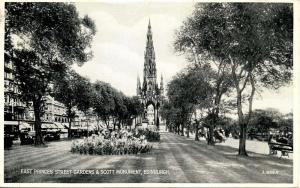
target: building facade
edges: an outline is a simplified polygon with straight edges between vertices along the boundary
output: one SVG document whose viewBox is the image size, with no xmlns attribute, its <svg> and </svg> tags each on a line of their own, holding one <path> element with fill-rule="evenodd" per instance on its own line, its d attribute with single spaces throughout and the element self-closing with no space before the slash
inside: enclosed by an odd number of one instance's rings
<svg viewBox="0 0 300 188">
<path fill-rule="evenodd" d="M 4 131 L 9 134 L 13 134 L 17 137 L 19 132 L 25 129 L 30 131 L 34 131 L 34 126 L 35 118 L 34 113 L 33 106 L 32 102 L 28 101 L 22 101 L 21 94 L 22 94 L 18 86 L 18 82 L 15 78 L 15 67 L 12 61 L 5 61 L 4 64 Z M 43 98 L 45 103 L 44 108 L 44 113 L 41 119 L 42 123 L 41 130 L 49 130 L 47 129 L 55 130 L 59 129 L 66 134 L 70 119 L 67 116 L 67 110 L 64 104 L 59 102 L 50 96 L 44 96 Z M 81 127 L 81 129 L 85 129 L 94 130 L 96 126 L 95 125 L 95 115 L 90 113 L 88 114 L 84 114 L 76 109 L 76 113 L 81 117 L 80 120 L 73 120 L 74 127 Z"/>
<path fill-rule="evenodd" d="M 12 61 L 5 61 L 4 64 L 4 128 L 5 132 L 14 134 L 18 134 L 18 132 L 24 128 L 30 130 L 34 130 L 34 120 L 35 122 L 33 107 L 32 102 L 28 101 L 23 101 L 21 97 L 21 92 L 18 86 L 18 82 L 15 78 L 15 67 Z M 42 118 L 41 117 L 42 123 L 42 128 L 45 127 L 47 128 L 49 124 L 59 123 L 57 124 L 61 126 L 54 127 L 64 129 L 63 124 L 69 121 L 66 114 L 66 110 L 65 106 L 57 101 L 53 97 L 45 96 L 45 106 L 44 108 L 45 112 Z"/>
<path fill-rule="evenodd" d="M 15 79 L 14 73 L 15 69 L 14 65 L 12 61 L 4 61 L 4 128 L 5 132 L 15 132 L 19 130 L 19 127 L 26 118 L 26 104 L 21 98 L 21 93 L 18 87 L 18 83 Z"/>
<path fill-rule="evenodd" d="M 48 122 L 48 123 L 52 122 L 63 123 L 67 123 L 69 122 L 66 111 L 67 111 L 66 107 L 61 103 L 55 100 L 53 97 L 49 96 L 45 96 L 44 98 L 45 104 L 44 109 L 44 113 L 43 117 L 41 117 L 42 122 Z M 29 103 L 28 106 L 28 111 L 26 114 L 26 120 L 30 121 L 34 121 L 34 113 L 32 105 L 32 103 Z"/>
<path fill-rule="evenodd" d="M 159 113 L 159 109 L 162 104 L 164 96 L 163 78 L 161 75 L 160 85 L 158 85 L 157 78 L 157 72 L 156 65 L 155 52 L 153 43 L 153 39 L 150 20 L 149 21 L 147 35 L 146 43 L 146 47 L 144 55 L 143 83 L 141 84 L 139 76 L 138 75 L 137 82 L 137 95 L 144 107 L 144 111 L 141 119 L 142 123 L 152 126 L 156 126 L 156 128 L 159 128 L 160 120 L 161 122 L 161 117 Z"/>
</svg>

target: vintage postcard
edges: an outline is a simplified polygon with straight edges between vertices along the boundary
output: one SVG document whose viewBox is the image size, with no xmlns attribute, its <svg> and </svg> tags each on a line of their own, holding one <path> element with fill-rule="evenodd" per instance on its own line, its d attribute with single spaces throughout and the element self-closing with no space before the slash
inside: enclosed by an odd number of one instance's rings
<svg viewBox="0 0 300 188">
<path fill-rule="evenodd" d="M 294 1 L 243 2 L 151 1 L 28 2 L 7 1 L 1 4 L 3 64 L 2 111 L 1 132 L 1 186 L 7 187 L 40 186 L 87 187 L 91 186 L 152 187 L 246 187 L 298 187 L 297 138 L 299 134 L 297 107 L 299 93 L 297 86 L 299 74 L 295 49 L 299 43 L 296 33 L 299 20 L 296 9 L 299 5 Z"/>
</svg>

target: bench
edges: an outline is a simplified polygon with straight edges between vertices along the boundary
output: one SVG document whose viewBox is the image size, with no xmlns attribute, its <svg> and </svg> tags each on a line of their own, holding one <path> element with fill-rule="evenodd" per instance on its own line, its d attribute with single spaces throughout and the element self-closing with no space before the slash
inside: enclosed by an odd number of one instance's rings
<svg viewBox="0 0 300 188">
<path fill-rule="evenodd" d="M 289 153 L 293 153 L 293 145 L 289 144 L 280 143 L 276 142 L 270 142 L 268 143 L 269 147 L 269 154 L 272 155 L 277 154 L 277 151 L 281 151 L 281 154 L 280 159 L 283 156 L 288 156 L 289 158 Z"/>
</svg>

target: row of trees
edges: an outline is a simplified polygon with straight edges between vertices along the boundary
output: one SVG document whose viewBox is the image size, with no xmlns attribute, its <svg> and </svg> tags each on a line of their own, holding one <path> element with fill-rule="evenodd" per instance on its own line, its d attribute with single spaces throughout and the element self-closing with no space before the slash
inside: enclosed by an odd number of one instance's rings
<svg viewBox="0 0 300 188">
<path fill-rule="evenodd" d="M 270 109 L 261 110 L 263 109 L 258 109 L 254 110 L 252 114 L 252 118 L 250 120 L 248 128 L 248 131 L 255 134 L 255 133 L 259 133 L 263 134 L 269 132 L 271 128 L 274 129 L 278 130 L 286 134 L 288 132 L 293 132 L 293 115 L 292 113 L 284 114 L 280 113 L 279 111 L 275 109 L 269 108 Z"/>
<path fill-rule="evenodd" d="M 240 130 L 239 155 L 247 155 L 246 148 L 246 131 L 252 115 L 252 105 L 256 93 L 263 88 L 277 89 L 291 81 L 293 64 L 293 8 L 291 4 L 246 3 L 197 3 L 191 17 L 187 18 L 181 27 L 177 32 L 174 47 L 177 52 L 185 54 L 192 65 L 187 71 L 176 76 L 169 85 L 168 97 L 169 101 L 164 108 L 174 110 L 175 114 L 164 112 L 167 121 L 174 121 L 170 116 L 178 116 L 182 118 L 181 122 L 173 122 L 177 125 L 181 123 L 184 127 L 184 123 L 191 115 L 191 109 L 195 108 L 207 110 L 206 121 L 211 133 L 219 118 L 219 114 L 222 107 L 227 106 L 233 106 L 237 111 L 238 119 L 238 123 Z M 234 96 L 234 101 L 226 100 L 225 95 Z M 196 71 L 198 77 L 190 79 L 195 75 L 192 71 Z M 182 101 L 176 101 L 182 97 L 187 97 Z M 213 145 L 213 139 L 208 142 Z M 181 87 L 185 87 L 185 89 L 177 89 Z M 184 82 L 189 83 L 185 86 Z"/>
<path fill-rule="evenodd" d="M 75 6 L 70 3 L 37 3 L 26 2 L 22 3 L 5 3 L 5 62 L 13 62 L 15 69 L 14 75 L 22 95 L 23 101 L 32 101 L 35 117 L 35 123 L 34 127 L 36 132 L 36 137 L 35 144 L 39 145 L 43 143 L 41 131 L 41 118 L 43 114 L 44 101 L 44 96 L 48 94 L 51 90 L 51 85 L 54 81 L 63 77 L 72 64 L 76 63 L 81 65 L 92 57 L 92 53 L 90 48 L 90 44 L 96 32 L 95 23 L 87 16 L 80 18 Z"/>
<path fill-rule="evenodd" d="M 208 144 L 212 145 L 214 144 L 213 133 L 216 125 L 221 123 L 222 119 L 218 116 L 220 112 L 224 113 L 232 107 L 231 101 L 223 99 L 222 97 L 226 92 L 229 93 L 232 86 L 229 77 L 219 82 L 218 81 L 219 77 L 218 73 L 213 70 L 209 63 L 202 66 L 200 66 L 193 64 L 177 75 L 168 84 L 168 90 L 167 92 L 168 100 L 162 108 L 162 115 L 166 120 L 169 127 L 168 128 L 184 135 L 184 128 L 187 128 L 187 136 L 189 137 L 190 128 L 191 129 L 196 132 L 195 140 L 199 140 L 198 133 L 201 124 L 209 129 Z M 192 119 L 197 120 L 193 123 Z"/>
<path fill-rule="evenodd" d="M 80 66 L 92 58 L 91 42 L 96 32 L 96 28 L 94 22 L 88 16 L 80 17 L 73 3 L 34 3 L 30 2 L 18 3 L 5 3 L 5 62 L 13 62 L 15 69 L 14 73 L 16 82 L 22 94 L 23 101 L 32 101 L 35 117 L 35 122 L 34 126 L 36 133 L 35 145 L 43 144 L 41 129 L 41 118 L 44 113 L 44 96 L 48 95 L 52 95 L 66 106 L 68 117 L 72 120 L 75 115 L 74 108 L 75 106 L 85 114 L 91 107 L 100 119 L 107 123 L 110 117 L 114 117 L 116 126 L 129 121 L 139 113 L 139 101 L 135 98 L 130 98 L 113 88 L 108 84 L 98 81 L 93 84 L 86 78 L 82 77 L 70 69 L 74 62 Z M 69 128 L 71 129 L 71 120 Z"/>
<path fill-rule="evenodd" d="M 131 125 L 133 119 L 137 117 L 142 111 L 142 106 L 137 97 L 127 97 L 121 92 L 117 90 L 107 83 L 99 81 L 92 83 L 86 78 L 81 76 L 73 70 L 69 70 L 61 79 L 55 81 L 53 85 L 53 89 L 51 94 L 55 97 L 55 99 L 61 102 L 66 106 L 67 110 L 67 115 L 69 119 L 69 132 L 71 129 L 71 125 L 74 118 L 77 109 L 83 112 L 84 114 L 91 113 L 90 110 L 97 116 L 97 121 L 99 127 L 99 121 L 103 121 L 106 125 L 108 129 L 109 123 L 113 118 L 114 129 L 117 125 L 120 130 L 121 125 Z M 70 131 L 68 136 L 71 136 Z"/>
</svg>

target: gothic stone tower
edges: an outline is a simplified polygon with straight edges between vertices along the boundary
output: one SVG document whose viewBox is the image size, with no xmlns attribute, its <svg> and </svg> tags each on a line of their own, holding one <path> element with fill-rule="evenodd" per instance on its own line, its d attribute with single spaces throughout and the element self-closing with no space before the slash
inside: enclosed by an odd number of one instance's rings
<svg viewBox="0 0 300 188">
<path fill-rule="evenodd" d="M 160 86 L 158 86 L 157 79 L 157 73 L 155 57 L 155 53 L 153 43 L 151 27 L 150 20 L 149 21 L 147 35 L 146 47 L 144 55 L 144 64 L 143 77 L 143 81 L 142 86 L 138 75 L 137 82 L 137 95 L 144 106 L 144 111 L 142 119 L 142 123 L 146 123 L 149 125 L 156 125 L 156 128 L 159 128 L 160 115 L 159 114 L 159 109 L 162 104 L 164 92 L 163 81 L 162 75 L 161 78 Z"/>
</svg>

